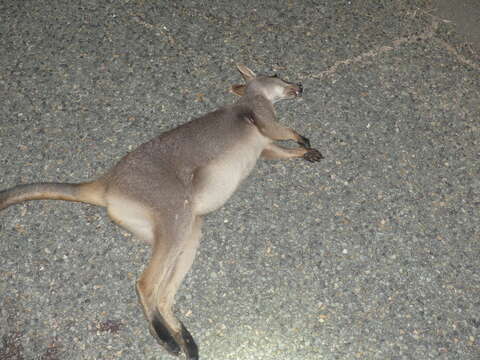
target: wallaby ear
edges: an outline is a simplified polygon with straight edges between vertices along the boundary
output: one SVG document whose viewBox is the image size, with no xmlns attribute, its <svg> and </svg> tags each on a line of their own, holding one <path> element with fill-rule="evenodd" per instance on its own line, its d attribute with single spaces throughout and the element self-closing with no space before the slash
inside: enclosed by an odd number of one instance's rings
<svg viewBox="0 0 480 360">
<path fill-rule="evenodd" d="M 246 81 L 252 80 L 252 79 L 256 77 L 255 73 L 250 69 L 244 65 L 240 64 L 237 64 L 237 68 L 245 80 Z"/>
<path fill-rule="evenodd" d="M 236 85 L 232 85 L 230 89 L 230 92 L 239 96 L 243 96 L 245 93 L 245 91 L 246 85 L 240 84 L 234 84 Z"/>
</svg>

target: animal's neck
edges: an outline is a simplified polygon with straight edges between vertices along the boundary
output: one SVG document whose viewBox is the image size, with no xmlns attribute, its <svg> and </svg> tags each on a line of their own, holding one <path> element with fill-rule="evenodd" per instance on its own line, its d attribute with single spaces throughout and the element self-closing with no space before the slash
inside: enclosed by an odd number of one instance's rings
<svg viewBox="0 0 480 360">
<path fill-rule="evenodd" d="M 254 93 L 252 94 L 246 94 L 241 97 L 238 103 L 251 107 L 254 112 L 267 110 L 271 112 L 275 113 L 274 107 L 272 102 L 266 97 L 262 94 Z"/>
</svg>

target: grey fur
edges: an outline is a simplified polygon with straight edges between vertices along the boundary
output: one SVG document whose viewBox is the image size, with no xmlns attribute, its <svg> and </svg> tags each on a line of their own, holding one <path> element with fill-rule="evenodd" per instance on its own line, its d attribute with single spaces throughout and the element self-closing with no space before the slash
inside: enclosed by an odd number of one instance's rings
<svg viewBox="0 0 480 360">
<path fill-rule="evenodd" d="M 152 258 L 137 283 L 137 292 L 152 334 L 171 354 L 178 355 L 181 349 L 189 359 L 198 359 L 198 349 L 191 335 L 173 313 L 174 297 L 184 277 L 192 265 L 199 244 L 203 216 L 221 207 L 233 193 L 241 182 L 251 171 L 259 157 L 271 159 L 303 158 L 309 161 L 321 161 L 322 155 L 316 150 L 311 148 L 308 140 L 291 129 L 280 125 L 276 120 L 273 104 L 279 100 L 294 98 L 302 94 L 302 85 L 289 83 L 277 77 L 257 76 L 245 66 L 239 64 L 238 69 L 246 81 L 244 85 L 234 85 L 231 90 L 242 97 L 235 103 L 221 108 L 164 133 L 140 146 L 136 150 L 122 158 L 111 170 L 95 181 L 79 184 L 36 184 L 22 185 L 0 192 L 0 209 L 22 201 L 44 199 L 56 199 L 85 202 L 106 207 L 109 215 L 116 223 L 130 231 L 136 236 L 152 244 Z M 277 140 L 294 140 L 301 146 L 293 149 L 281 147 L 273 143 Z"/>
</svg>

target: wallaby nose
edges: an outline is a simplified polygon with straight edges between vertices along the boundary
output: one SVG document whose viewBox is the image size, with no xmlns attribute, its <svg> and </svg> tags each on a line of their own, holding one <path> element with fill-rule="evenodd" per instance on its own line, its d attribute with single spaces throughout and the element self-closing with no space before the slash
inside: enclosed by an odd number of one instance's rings
<svg viewBox="0 0 480 360">
<path fill-rule="evenodd" d="M 300 83 L 297 84 L 297 85 L 299 89 L 298 93 L 299 93 L 300 96 L 303 92 L 303 85 Z"/>
</svg>

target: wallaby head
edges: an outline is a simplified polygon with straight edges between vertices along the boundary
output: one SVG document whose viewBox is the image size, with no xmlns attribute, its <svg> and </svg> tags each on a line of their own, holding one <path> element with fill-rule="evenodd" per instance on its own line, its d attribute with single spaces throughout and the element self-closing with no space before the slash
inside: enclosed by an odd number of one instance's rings
<svg viewBox="0 0 480 360">
<path fill-rule="evenodd" d="M 263 96 L 273 103 L 274 103 L 280 100 L 291 99 L 301 96 L 303 92 L 303 87 L 301 83 L 296 84 L 288 82 L 275 75 L 271 76 L 261 75 L 257 75 L 249 68 L 243 65 L 237 65 L 237 68 L 247 84 L 238 84 L 232 86 L 231 91 L 232 92 L 240 96 L 256 96 L 260 95 Z"/>
</svg>

